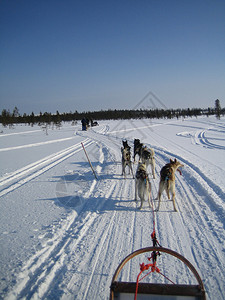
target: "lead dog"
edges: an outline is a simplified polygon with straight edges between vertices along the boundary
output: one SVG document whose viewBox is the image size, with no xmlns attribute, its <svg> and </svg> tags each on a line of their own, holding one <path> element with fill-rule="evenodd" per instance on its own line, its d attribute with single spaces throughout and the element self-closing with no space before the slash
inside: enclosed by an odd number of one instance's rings
<svg viewBox="0 0 225 300">
<path fill-rule="evenodd" d="M 127 140 L 123 140 L 122 142 L 124 150 L 125 148 L 129 149 L 130 152 L 130 148 L 131 148 L 128 144 Z"/>
<path fill-rule="evenodd" d="M 137 195 L 138 195 L 141 201 L 141 204 L 140 209 L 142 208 L 144 201 L 147 196 L 148 199 L 149 207 L 151 207 L 150 201 L 151 189 L 151 185 L 149 181 L 148 175 L 146 169 L 146 165 L 142 163 L 139 162 L 138 167 L 136 172 L 135 181 L 135 200 L 137 200 Z"/>
<path fill-rule="evenodd" d="M 175 174 L 176 170 L 180 172 L 181 175 L 181 171 L 177 168 L 185 166 L 175 159 L 174 162 L 171 158 L 170 160 L 170 163 L 167 164 L 161 169 L 160 174 L 160 180 L 158 194 L 158 198 L 159 202 L 158 207 L 155 211 L 159 211 L 161 200 L 161 196 L 163 191 L 166 190 L 166 191 L 168 198 L 169 200 L 170 198 L 170 192 L 172 195 L 172 199 L 175 212 L 176 211 L 177 211 L 175 203 Z"/>
<path fill-rule="evenodd" d="M 127 165 L 129 168 L 129 173 L 130 175 L 130 170 L 133 176 L 133 178 L 134 178 L 132 166 L 131 159 L 130 147 L 127 143 L 127 141 L 123 142 L 123 146 L 125 147 L 121 147 L 122 159 L 122 176 L 123 174 L 126 179 L 126 174 L 125 169 Z"/>
<path fill-rule="evenodd" d="M 155 178 L 155 159 L 154 154 L 155 156 L 154 150 L 151 148 L 149 148 L 145 146 L 144 145 L 141 149 L 140 154 L 141 161 L 146 164 L 146 170 L 150 164 L 151 165 L 152 173 L 154 180 Z"/>
</svg>

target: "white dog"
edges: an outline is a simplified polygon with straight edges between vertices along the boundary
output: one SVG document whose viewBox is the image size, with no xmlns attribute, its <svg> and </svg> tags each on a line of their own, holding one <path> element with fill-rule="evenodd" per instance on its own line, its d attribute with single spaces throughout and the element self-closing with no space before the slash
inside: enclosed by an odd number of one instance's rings
<svg viewBox="0 0 225 300">
<path fill-rule="evenodd" d="M 154 180 L 155 178 L 155 156 L 154 158 L 155 153 L 153 149 L 151 148 L 149 148 L 145 146 L 143 146 L 141 150 L 140 156 L 142 163 L 145 163 L 146 165 L 146 170 L 150 164 L 151 165 L 152 173 Z"/>
<path fill-rule="evenodd" d="M 146 169 L 146 165 L 142 163 L 139 162 L 138 167 L 136 172 L 135 181 L 135 200 L 137 200 L 137 195 L 138 195 L 141 201 L 141 204 L 140 209 L 142 208 L 145 198 L 148 198 L 149 206 L 150 208 L 151 206 L 150 200 L 151 192 L 151 185 L 149 181 L 148 175 Z"/>
<path fill-rule="evenodd" d="M 167 164 L 161 169 L 160 174 L 160 181 L 159 185 L 158 198 L 159 202 L 158 207 L 156 210 L 158 211 L 160 207 L 161 200 L 161 196 L 163 191 L 166 190 L 166 191 L 168 198 L 169 200 L 170 198 L 170 193 L 172 194 L 172 198 L 174 209 L 176 212 L 177 210 L 175 203 L 175 173 L 177 169 L 181 175 L 181 171 L 177 168 L 185 166 L 175 159 L 174 162 L 171 158 L 170 161 L 170 163 Z"/>
</svg>

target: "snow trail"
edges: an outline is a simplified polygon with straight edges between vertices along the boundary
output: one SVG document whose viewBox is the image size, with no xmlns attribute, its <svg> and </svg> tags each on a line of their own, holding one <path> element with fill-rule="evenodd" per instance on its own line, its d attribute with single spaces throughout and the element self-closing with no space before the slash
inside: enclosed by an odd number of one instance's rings
<svg viewBox="0 0 225 300">
<path fill-rule="evenodd" d="M 23 185 L 29 181 L 42 174 L 63 161 L 67 159 L 76 153 L 82 150 L 80 143 L 77 144 L 64 150 L 49 156 L 43 159 L 29 165 L 1 178 L 0 179 L 0 186 L 3 186 L 8 184 L 8 186 L 3 187 L 3 188 L 0 192 L 0 197 L 1 197 Z M 89 140 L 84 140 L 85 146 L 89 146 L 93 143 Z M 18 180 L 17 179 L 21 177 L 23 178 Z M 34 172 L 35 169 L 39 169 L 35 171 Z"/>
<path fill-rule="evenodd" d="M 135 128 L 116 128 L 116 124 L 105 125 L 90 130 L 86 132 L 78 131 L 77 134 L 87 146 L 98 180 L 93 177 L 79 143 L 44 158 L 6 175 L 0 179 L 2 205 L 11 199 L 19 186 L 20 192 L 36 178 L 46 182 L 46 178 L 55 178 L 48 184 L 59 184 L 58 178 L 64 177 L 65 183 L 76 181 L 76 185 L 81 189 L 79 205 L 63 205 L 59 198 L 67 195 L 67 190 L 59 192 L 56 198 L 49 194 L 48 208 L 64 210 L 65 218 L 56 220 L 52 229 L 44 230 L 39 235 L 39 247 L 24 260 L 21 269 L 16 275 L 16 283 L 10 285 L 10 290 L 1 293 L 5 299 L 108 299 L 112 276 L 118 265 L 128 254 L 138 249 L 152 245 L 151 236 L 153 228 L 153 214 L 146 201 L 141 212 L 138 208 L 141 202 L 134 200 L 134 181 L 129 174 L 125 180 L 121 175 L 121 149 L 124 132 L 134 132 L 138 138 L 138 128 L 145 130 L 151 145 L 147 142 L 155 150 L 156 168 L 156 179 L 154 180 L 149 169 L 154 207 L 158 204 L 156 199 L 158 188 L 160 170 L 170 159 L 175 157 L 184 164 L 182 175 L 176 174 L 176 201 L 178 212 L 174 213 L 172 201 L 163 194 L 160 211 L 155 213 L 157 238 L 162 246 L 178 252 L 185 257 L 195 266 L 203 280 L 207 293 L 207 298 L 214 300 L 216 295 L 218 300 L 224 300 L 225 236 L 225 228 L 224 185 L 220 185 L 218 181 L 204 170 L 205 159 L 201 157 L 202 144 L 192 144 L 197 153 L 191 153 L 185 143 L 172 142 L 168 135 L 163 136 L 162 129 L 165 124 L 167 130 L 172 123 L 180 124 L 172 121 L 153 127 L 160 131 L 152 131 L 150 126 L 144 126 L 139 122 Z M 163 254 L 157 259 L 158 266 L 162 272 L 176 282 L 190 284 L 195 284 L 190 272 L 181 264 Z M 139 263 L 146 262 L 146 255 L 129 263 L 119 278 L 125 281 L 135 281 L 139 270 Z M 198 128 L 202 125 L 213 126 L 222 132 L 224 128 L 222 123 L 213 122 L 204 124 L 199 121 Z M 164 283 L 166 279 L 154 275 L 146 280 Z M 128 143 L 133 147 L 133 136 L 127 135 Z M 219 169 L 212 161 L 210 166 L 216 173 Z M 213 151 L 223 151 L 223 144 L 220 148 L 214 145 Z M 184 136 L 173 134 L 184 142 Z M 58 169 L 61 176 L 55 176 Z M 134 173 L 138 165 L 134 164 Z M 76 193 L 75 187 L 72 196 Z M 6 236 L 0 235 L 2 239 Z"/>
<path fill-rule="evenodd" d="M 4 134 L 0 134 L 0 137 L 6 137 L 16 135 L 31 134 L 36 133 L 34 132 L 39 132 L 42 130 L 40 129 L 36 130 L 34 130 L 28 131 L 19 132 Z"/>
<path fill-rule="evenodd" d="M 73 140 L 75 138 L 73 137 L 70 137 L 66 138 L 54 140 L 51 140 L 49 141 L 36 143 L 24 145 L 11 147 L 4 148 L 0 148 L 0 152 L 15 150 L 20 149 L 35 147 L 46 145 L 52 144 L 55 143 L 64 142 L 69 140 Z"/>
</svg>

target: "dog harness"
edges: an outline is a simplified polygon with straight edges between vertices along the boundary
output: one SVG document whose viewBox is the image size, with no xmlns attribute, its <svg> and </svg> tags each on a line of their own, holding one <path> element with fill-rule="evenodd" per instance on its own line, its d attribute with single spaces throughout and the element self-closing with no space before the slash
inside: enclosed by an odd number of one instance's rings
<svg viewBox="0 0 225 300">
<path fill-rule="evenodd" d="M 165 179 L 163 180 L 168 181 L 170 178 L 172 174 L 172 171 L 170 167 L 166 167 L 162 169 L 161 174 L 162 179 Z"/>
<path fill-rule="evenodd" d="M 145 181 L 146 184 L 148 177 L 148 176 L 145 171 L 141 170 L 139 170 L 136 174 L 136 178 L 139 179 L 141 178 L 142 179 Z"/>
</svg>

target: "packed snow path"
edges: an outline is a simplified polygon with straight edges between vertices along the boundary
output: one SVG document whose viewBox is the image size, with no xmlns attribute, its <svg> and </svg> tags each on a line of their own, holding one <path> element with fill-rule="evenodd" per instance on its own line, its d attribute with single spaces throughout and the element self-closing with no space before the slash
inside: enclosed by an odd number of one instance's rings
<svg viewBox="0 0 225 300">
<path fill-rule="evenodd" d="M 1 298 L 8 299 L 108 299 L 111 280 L 117 266 L 126 255 L 140 248 L 152 246 L 151 235 L 153 228 L 152 212 L 146 201 L 142 210 L 138 209 L 140 202 L 134 202 L 134 181 L 129 174 L 125 180 L 121 175 L 121 140 L 125 137 L 133 148 L 133 138 L 140 138 L 145 144 L 154 148 L 156 160 L 156 180 L 151 179 L 153 200 L 155 205 L 161 167 L 174 157 L 184 164 L 181 177 L 177 172 L 176 179 L 176 200 L 178 212 L 173 212 L 173 204 L 163 195 L 160 211 L 156 213 L 156 230 L 158 239 L 161 245 L 178 252 L 189 260 L 195 266 L 203 280 L 206 290 L 208 299 L 224 299 L 225 265 L 224 201 L 225 191 L 224 179 L 225 173 L 224 155 L 225 145 L 225 122 L 209 118 L 201 118 L 196 120 L 161 122 L 141 121 L 118 121 L 102 122 L 100 126 L 85 132 L 75 129 L 75 135 L 69 126 L 60 131 L 53 131 L 43 138 L 43 133 L 37 130 L 13 134 L 9 132 L 0 136 L 2 160 L 2 175 L 0 179 L 1 231 L 0 258 Z M 181 283 L 196 283 L 184 266 L 162 255 L 158 260 L 158 267 L 174 281 Z M 145 262 L 146 256 L 131 263 L 122 275 L 122 280 L 135 281 L 139 270 L 139 263 Z M 81 142 L 85 145 L 98 178 L 95 180 L 82 149 Z M 150 279 L 156 282 L 164 282 L 163 278 L 153 275 Z"/>
</svg>

